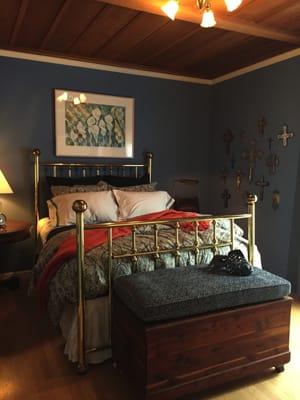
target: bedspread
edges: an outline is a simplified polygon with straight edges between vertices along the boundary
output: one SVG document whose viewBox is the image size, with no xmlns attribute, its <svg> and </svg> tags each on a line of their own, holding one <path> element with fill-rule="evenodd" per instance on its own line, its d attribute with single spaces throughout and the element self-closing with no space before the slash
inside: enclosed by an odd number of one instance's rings
<svg viewBox="0 0 300 400">
<path fill-rule="evenodd" d="M 54 324 L 58 324 L 65 305 L 77 302 L 77 265 L 75 257 L 62 265 L 50 282 L 48 303 L 47 307 L 50 318 Z M 85 296 L 90 299 L 105 295 L 108 291 L 108 248 L 106 244 L 97 247 L 85 254 L 84 278 Z M 112 279 L 125 274 L 143 271 L 151 271 L 157 268 L 176 268 L 174 255 L 171 251 L 160 255 L 160 259 L 155 263 L 153 255 L 138 257 L 137 262 L 134 266 L 129 258 L 114 259 L 112 269 Z M 64 239 L 69 235 L 74 233 L 74 228 L 66 231 L 60 232 L 50 238 L 42 249 L 37 262 L 33 269 L 31 288 L 32 291 L 46 265 L 56 252 Z M 136 247 L 139 252 L 154 250 L 154 240 L 153 229 L 148 226 L 138 228 L 136 236 Z M 167 226 L 160 225 L 159 242 L 160 249 L 169 249 L 174 248 L 174 229 Z M 131 237 L 126 236 L 113 240 L 113 254 L 118 255 L 131 252 L 132 248 Z M 230 222 L 226 220 L 218 220 L 216 224 L 216 235 L 218 242 L 230 242 Z M 179 266 L 195 265 L 195 255 L 194 251 L 181 250 L 179 260 Z M 189 233 L 180 231 L 179 238 L 181 246 L 193 246 L 195 238 L 194 232 Z M 207 231 L 199 231 L 199 239 L 200 245 L 212 243 L 213 235 L 213 230 L 211 226 Z M 212 249 L 200 249 L 198 263 L 209 263 L 213 255 Z M 245 242 L 242 229 L 235 225 L 235 247 L 238 247 L 241 242 Z M 219 254 L 227 254 L 229 247 L 219 248 Z"/>
</svg>

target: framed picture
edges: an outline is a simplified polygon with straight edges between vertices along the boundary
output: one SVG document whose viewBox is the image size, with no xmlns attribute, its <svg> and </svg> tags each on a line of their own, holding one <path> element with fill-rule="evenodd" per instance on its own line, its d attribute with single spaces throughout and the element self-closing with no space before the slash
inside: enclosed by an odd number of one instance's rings
<svg viewBox="0 0 300 400">
<path fill-rule="evenodd" d="M 61 156 L 92 157 L 112 157 L 129 158 L 133 157 L 134 125 L 134 99 L 90 93 L 83 93 L 65 90 L 54 89 L 55 103 L 55 124 L 56 146 L 56 155 Z"/>
</svg>

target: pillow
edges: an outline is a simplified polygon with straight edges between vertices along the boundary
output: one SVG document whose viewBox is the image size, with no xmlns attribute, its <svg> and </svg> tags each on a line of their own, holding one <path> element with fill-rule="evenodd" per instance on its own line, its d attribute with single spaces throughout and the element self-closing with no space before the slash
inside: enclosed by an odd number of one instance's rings
<svg viewBox="0 0 300 400">
<path fill-rule="evenodd" d="M 117 190 L 112 190 L 115 196 L 119 207 L 119 218 L 123 220 L 136 217 L 142 215 L 146 214 L 165 210 L 170 208 L 174 204 L 174 200 L 168 193 L 164 191 L 146 192 L 128 192 Z"/>
<path fill-rule="evenodd" d="M 76 177 L 62 177 L 46 176 L 46 180 L 49 186 L 64 186 L 85 185 L 96 185 L 99 180 L 101 180 L 101 176 L 96 176 Z"/>
<path fill-rule="evenodd" d="M 146 174 L 140 177 L 120 176 L 116 176 L 112 175 L 102 176 L 101 179 L 106 182 L 113 186 L 119 187 L 132 186 L 147 184 L 149 183 L 149 176 L 150 175 Z"/>
<path fill-rule="evenodd" d="M 49 216 L 53 225 L 60 226 L 75 224 L 76 219 L 76 215 L 72 208 L 73 202 L 78 199 L 86 201 L 88 208 L 84 214 L 84 221 L 87 223 L 96 223 L 116 221 L 118 220 L 118 208 L 113 195 L 112 191 L 102 191 L 100 192 L 96 192 L 70 193 L 58 196 L 57 196 L 47 201 L 49 212 Z"/>
<path fill-rule="evenodd" d="M 123 191 L 145 192 L 151 192 L 155 191 L 156 185 L 157 187 L 157 182 L 153 182 L 153 183 L 144 184 L 142 185 L 130 186 L 120 187 L 114 186 L 107 184 L 109 189 L 113 190 L 114 189 Z M 99 183 L 101 182 L 104 183 L 101 180 Z"/>
<path fill-rule="evenodd" d="M 62 185 L 56 186 L 51 186 L 51 192 L 53 197 L 64 194 L 70 193 L 89 192 L 93 192 L 106 191 L 110 190 L 110 185 L 105 182 L 101 181 L 100 181 L 96 183 L 98 184 L 96 185 L 87 185 L 61 186 Z"/>
</svg>

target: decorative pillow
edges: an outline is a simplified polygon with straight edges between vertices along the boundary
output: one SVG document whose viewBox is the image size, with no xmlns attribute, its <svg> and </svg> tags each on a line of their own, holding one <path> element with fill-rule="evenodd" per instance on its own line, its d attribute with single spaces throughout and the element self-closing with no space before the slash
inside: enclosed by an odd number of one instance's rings
<svg viewBox="0 0 300 400">
<path fill-rule="evenodd" d="M 99 181 L 98 183 L 97 181 L 97 185 L 84 185 L 64 186 L 51 186 L 51 190 L 52 196 L 56 196 L 65 194 L 70 193 L 91 192 L 107 191 L 111 189 L 109 184 L 103 181 Z"/>
<path fill-rule="evenodd" d="M 165 210 L 170 208 L 174 204 L 174 200 L 168 193 L 164 191 L 146 192 L 128 192 L 117 190 L 112 190 L 115 196 L 119 207 L 119 218 L 123 220 L 136 217 L 142 215 L 146 214 Z"/>
<path fill-rule="evenodd" d="M 151 192 L 155 191 L 157 185 L 157 181 L 152 183 L 145 184 L 141 185 L 131 186 L 120 187 L 114 186 L 107 184 L 109 189 L 113 190 L 113 189 L 130 192 Z M 101 180 L 99 183 L 103 183 Z"/>
<path fill-rule="evenodd" d="M 84 192 L 79 195 L 76 193 L 70 193 L 63 195 L 57 196 L 47 201 L 49 212 L 49 216 L 55 226 L 61 226 L 75 224 L 76 216 L 72 208 L 73 202 L 78 199 L 86 201 L 88 208 L 84 214 L 84 221 L 87 223 L 96 223 L 116 221 L 118 220 L 118 208 L 113 195 L 112 191 L 103 191 L 99 192 Z"/>
<path fill-rule="evenodd" d="M 120 187 L 124 187 L 140 185 L 147 184 L 149 183 L 149 176 L 150 175 L 146 174 L 140 177 L 120 176 L 109 175 L 105 176 L 105 175 L 101 177 L 101 181 L 102 180 L 108 183 L 113 186 Z"/>
</svg>

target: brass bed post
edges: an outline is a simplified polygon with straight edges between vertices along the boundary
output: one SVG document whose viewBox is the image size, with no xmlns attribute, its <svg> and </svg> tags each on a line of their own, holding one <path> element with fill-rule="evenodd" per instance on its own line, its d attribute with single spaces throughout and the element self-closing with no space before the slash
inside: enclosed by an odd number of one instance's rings
<svg viewBox="0 0 300 400">
<path fill-rule="evenodd" d="M 40 167 L 39 162 L 40 150 L 35 148 L 32 152 L 32 153 L 34 160 L 34 212 L 35 216 L 34 223 L 34 233 L 35 247 L 35 251 L 37 251 L 38 230 L 39 212 L 39 183 Z"/>
<path fill-rule="evenodd" d="M 153 182 L 152 181 L 152 173 L 153 157 L 153 153 L 151 152 L 147 152 L 146 155 L 146 164 L 147 172 L 149 176 L 149 183 Z"/>
<path fill-rule="evenodd" d="M 257 196 L 253 194 L 248 194 L 247 199 L 248 209 L 248 213 L 252 215 L 251 216 L 248 220 L 248 260 L 252 265 L 254 261 L 255 238 L 255 204 L 257 201 Z"/>
<path fill-rule="evenodd" d="M 84 283 L 83 279 L 84 257 L 84 213 L 87 208 L 87 203 L 82 200 L 77 200 L 73 203 L 73 207 L 72 207 L 76 214 L 76 237 L 77 247 L 78 289 L 77 323 L 78 347 L 78 362 L 77 369 L 79 373 L 83 373 L 87 370 L 86 359 L 85 336 L 85 304 Z"/>
</svg>

